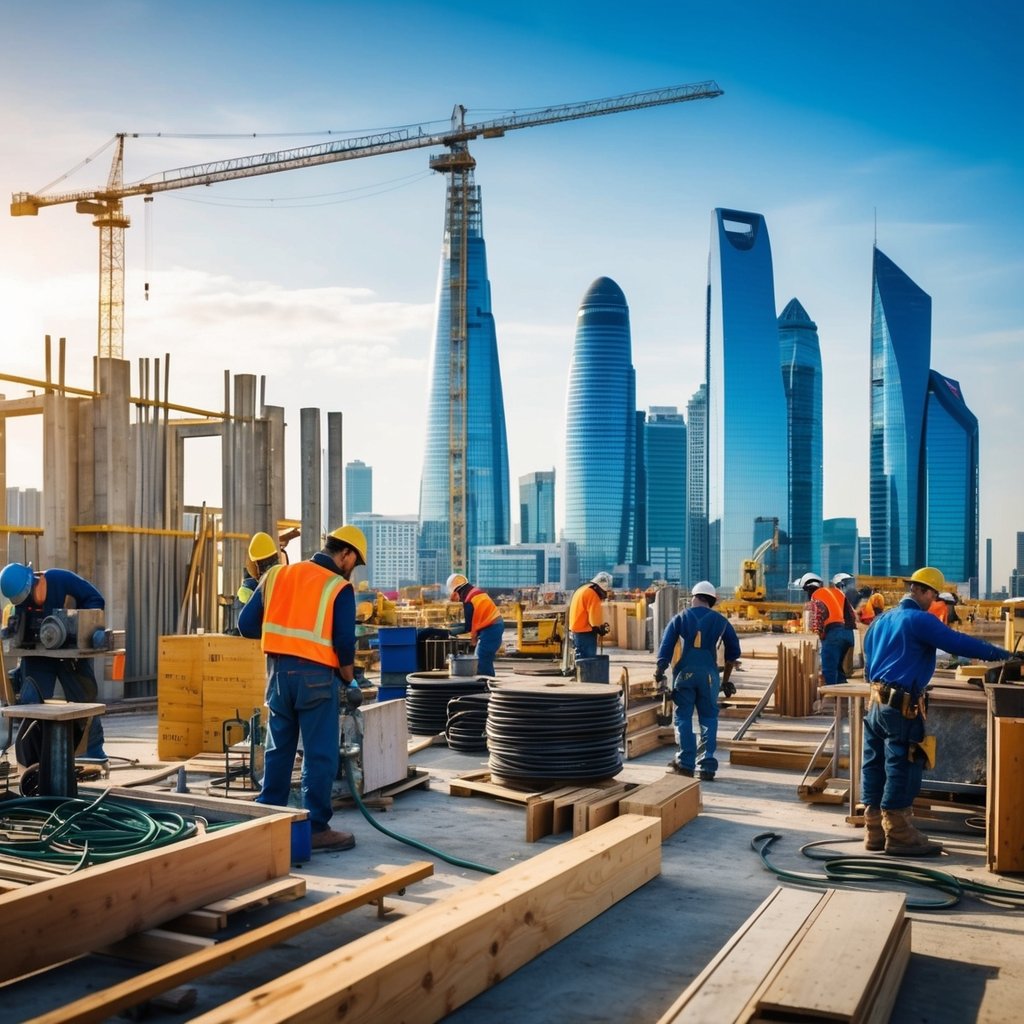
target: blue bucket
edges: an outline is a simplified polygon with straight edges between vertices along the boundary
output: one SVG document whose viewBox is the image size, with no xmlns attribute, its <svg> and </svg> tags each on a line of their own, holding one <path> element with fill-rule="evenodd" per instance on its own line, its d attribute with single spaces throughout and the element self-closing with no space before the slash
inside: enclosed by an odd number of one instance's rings
<svg viewBox="0 0 1024 1024">
<path fill-rule="evenodd" d="M 576 659 L 576 681 L 584 683 L 609 683 L 610 673 L 610 658 L 607 654 L 593 657 Z"/>
<path fill-rule="evenodd" d="M 312 855 L 311 836 L 311 821 L 307 818 L 300 821 L 293 821 L 291 828 L 291 860 L 294 866 L 298 866 L 310 860 Z"/>
</svg>

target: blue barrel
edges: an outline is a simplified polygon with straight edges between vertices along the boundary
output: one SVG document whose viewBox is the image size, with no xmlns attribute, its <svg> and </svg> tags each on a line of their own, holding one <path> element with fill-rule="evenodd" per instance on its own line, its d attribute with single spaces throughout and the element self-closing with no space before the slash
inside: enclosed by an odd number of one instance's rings
<svg viewBox="0 0 1024 1024">
<path fill-rule="evenodd" d="M 576 659 L 576 681 L 583 683 L 609 683 L 609 667 L 610 659 L 608 655 L 601 655 L 593 657 Z"/>
</svg>

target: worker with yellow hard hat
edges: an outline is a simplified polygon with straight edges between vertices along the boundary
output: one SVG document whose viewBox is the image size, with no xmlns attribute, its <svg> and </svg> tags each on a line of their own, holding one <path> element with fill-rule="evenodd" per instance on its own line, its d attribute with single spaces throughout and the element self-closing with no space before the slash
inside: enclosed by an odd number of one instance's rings
<svg viewBox="0 0 1024 1024">
<path fill-rule="evenodd" d="M 247 551 L 246 574 L 236 593 L 239 606 L 246 604 L 251 597 L 264 573 L 272 566 L 280 563 L 283 557 L 283 551 L 270 535 L 262 531 L 254 534 L 250 540 Z"/>
<path fill-rule="evenodd" d="M 923 770 L 935 762 L 934 738 L 925 736 L 926 687 L 933 676 L 937 649 L 986 661 L 1000 661 L 1012 657 L 1010 651 L 949 628 L 927 611 L 938 595 L 947 589 L 942 571 L 926 565 L 905 579 L 910 591 L 894 608 L 875 618 L 864 637 L 865 675 L 871 684 L 870 705 L 863 724 L 862 797 L 865 808 L 865 848 L 899 856 L 924 856 L 940 853 L 941 845 L 929 841 L 915 826 L 912 819 L 912 805 L 921 788 Z"/>
<path fill-rule="evenodd" d="M 320 552 L 297 564 L 271 566 L 238 617 L 241 635 L 259 639 L 269 662 L 266 700 L 269 710 L 268 736 L 259 803 L 287 807 L 298 740 L 302 739 L 302 805 L 309 810 L 313 850 L 347 850 L 356 844 L 353 834 L 330 828 L 333 812 L 331 798 L 339 761 L 339 684 L 354 685 L 355 635 L 355 592 L 349 580 L 357 566 L 366 564 L 367 541 L 360 528 L 346 524 L 327 535 Z"/>
<path fill-rule="evenodd" d="M 477 661 L 477 672 L 482 675 L 495 676 L 494 658 L 502 642 L 505 626 L 504 621 L 493 599 L 484 591 L 470 583 L 464 574 L 456 572 L 447 577 L 446 588 L 452 601 L 459 601 L 463 604 L 464 622 L 450 629 L 450 635 L 455 636 L 469 633 Z"/>
</svg>

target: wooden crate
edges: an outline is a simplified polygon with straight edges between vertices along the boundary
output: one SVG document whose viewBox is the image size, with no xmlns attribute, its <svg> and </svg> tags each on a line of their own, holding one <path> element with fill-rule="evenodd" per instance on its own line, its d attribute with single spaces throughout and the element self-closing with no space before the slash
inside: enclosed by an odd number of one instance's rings
<svg viewBox="0 0 1024 1024">
<path fill-rule="evenodd" d="M 408 730 L 405 699 L 397 699 L 379 703 L 364 705 L 361 709 L 363 724 L 363 736 L 361 754 L 364 793 L 369 793 L 396 782 L 403 781 L 408 777 Z"/>
</svg>

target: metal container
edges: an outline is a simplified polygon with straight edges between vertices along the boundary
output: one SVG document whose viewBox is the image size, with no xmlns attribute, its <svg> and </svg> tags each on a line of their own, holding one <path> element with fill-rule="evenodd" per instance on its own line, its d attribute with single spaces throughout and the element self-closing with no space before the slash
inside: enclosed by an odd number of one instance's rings
<svg viewBox="0 0 1024 1024">
<path fill-rule="evenodd" d="M 473 677 L 477 675 L 477 667 L 478 663 L 477 658 L 473 655 L 453 655 L 448 657 L 450 675 L 454 677 Z"/>
</svg>

